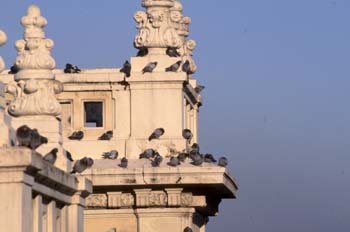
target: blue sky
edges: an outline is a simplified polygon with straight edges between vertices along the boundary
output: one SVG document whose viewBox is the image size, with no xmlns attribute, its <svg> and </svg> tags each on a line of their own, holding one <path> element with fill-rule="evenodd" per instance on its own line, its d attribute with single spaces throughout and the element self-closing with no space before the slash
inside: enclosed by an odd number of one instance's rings
<svg viewBox="0 0 350 232">
<path fill-rule="evenodd" d="M 200 140 L 202 149 L 219 155 L 227 155 L 230 160 L 230 172 L 238 179 L 240 186 L 239 199 L 222 201 L 219 217 L 211 218 L 207 231 L 224 232 L 230 231 L 245 232 L 293 232 L 327 231 L 350 232 L 350 148 L 350 112 L 349 108 L 350 90 L 350 0 L 250 0 L 184 1 L 185 15 L 192 16 L 191 37 L 197 41 L 195 56 L 199 69 L 195 76 L 206 88 L 203 93 L 204 105 L 200 113 Z M 132 43 L 136 30 L 132 16 L 135 11 L 141 9 L 139 0 L 129 1 L 84 0 L 36 1 L 26 1 L 1 0 L 0 28 L 7 32 L 10 41 L 0 51 L 8 65 L 14 61 L 16 54 L 13 43 L 21 37 L 23 31 L 19 22 L 29 4 L 34 2 L 40 5 L 44 16 L 48 19 L 47 36 L 55 40 L 53 55 L 60 69 L 69 61 L 83 68 L 106 67 L 120 67 L 124 60 L 135 54 Z"/>
</svg>

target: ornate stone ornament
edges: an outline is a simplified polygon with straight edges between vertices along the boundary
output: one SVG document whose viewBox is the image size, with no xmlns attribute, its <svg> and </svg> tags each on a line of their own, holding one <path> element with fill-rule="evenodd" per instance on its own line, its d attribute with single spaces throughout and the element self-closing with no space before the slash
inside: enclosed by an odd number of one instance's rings
<svg viewBox="0 0 350 232">
<path fill-rule="evenodd" d="M 7 86 L 7 92 L 13 94 L 15 98 L 8 107 L 9 114 L 13 116 L 46 115 L 58 116 L 62 110 L 54 95 L 63 91 L 63 85 L 59 82 L 54 80 L 55 78 L 52 71 L 55 67 L 55 61 L 51 56 L 51 50 L 55 43 L 50 39 L 46 39 L 43 29 L 47 24 L 47 20 L 41 15 L 40 8 L 35 5 L 31 5 L 28 9 L 26 16 L 22 17 L 21 24 L 25 29 L 23 39 L 19 40 L 15 43 L 18 53 L 15 64 L 20 71 L 15 75 L 15 81 L 11 83 Z"/>
<path fill-rule="evenodd" d="M 7 38 L 6 34 L 2 31 L 0 29 L 0 46 L 4 45 L 6 43 L 7 39 Z M 0 57 L 0 74 L 5 68 L 5 64 L 1 56 Z"/>
</svg>

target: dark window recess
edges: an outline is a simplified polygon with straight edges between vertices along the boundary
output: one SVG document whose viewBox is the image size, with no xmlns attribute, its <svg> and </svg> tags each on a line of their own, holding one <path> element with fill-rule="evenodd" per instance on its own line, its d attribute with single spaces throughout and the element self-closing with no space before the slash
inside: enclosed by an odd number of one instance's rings
<svg viewBox="0 0 350 232">
<path fill-rule="evenodd" d="M 103 103 L 101 102 L 86 102 L 84 103 L 85 119 L 85 127 L 93 128 L 98 127 L 103 127 Z"/>
</svg>

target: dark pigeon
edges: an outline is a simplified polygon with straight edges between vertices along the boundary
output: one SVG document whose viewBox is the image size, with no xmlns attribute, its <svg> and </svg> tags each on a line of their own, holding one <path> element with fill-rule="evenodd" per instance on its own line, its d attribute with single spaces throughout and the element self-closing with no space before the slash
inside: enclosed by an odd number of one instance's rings
<svg viewBox="0 0 350 232">
<path fill-rule="evenodd" d="M 154 160 L 152 162 L 152 167 L 159 167 L 160 165 L 163 161 L 163 157 L 159 154 L 157 154 L 154 158 Z"/>
<path fill-rule="evenodd" d="M 148 55 L 148 48 L 144 47 L 140 47 L 142 48 L 139 48 L 139 50 L 137 54 L 137 57 L 143 57 L 147 55 Z"/>
<path fill-rule="evenodd" d="M 125 61 L 125 63 L 123 65 L 122 69 L 120 69 L 120 72 L 124 73 L 126 76 L 126 77 L 130 77 L 131 73 L 131 63 L 130 65 L 129 61 Z"/>
<path fill-rule="evenodd" d="M 146 65 L 142 71 L 143 73 L 144 74 L 148 72 L 148 73 L 152 73 L 153 71 L 157 66 L 158 62 L 151 62 L 147 65 Z"/>
<path fill-rule="evenodd" d="M 128 166 L 128 160 L 125 156 L 124 159 L 123 157 L 119 166 L 123 168 L 127 168 Z"/>
<path fill-rule="evenodd" d="M 216 163 L 217 161 L 212 154 L 206 154 L 204 157 L 204 162 L 209 163 Z"/>
<path fill-rule="evenodd" d="M 19 67 L 15 64 L 10 67 L 10 72 L 9 70 L 8 74 L 16 74 L 20 71 Z"/>
<path fill-rule="evenodd" d="M 44 144 L 46 144 L 48 143 L 48 139 L 45 137 L 40 135 L 38 131 L 36 130 L 38 129 L 32 129 L 31 131 L 31 135 L 30 148 L 33 150 L 35 150 L 40 146 Z"/>
<path fill-rule="evenodd" d="M 79 73 L 81 72 L 81 68 L 80 70 L 76 65 L 73 65 L 69 63 L 67 63 L 65 69 L 64 68 L 64 73 L 68 73 L 73 74 Z"/>
<path fill-rule="evenodd" d="M 179 161 L 183 163 L 184 161 L 185 163 L 186 158 L 189 157 L 189 154 L 185 153 L 180 153 L 177 157 Z"/>
<path fill-rule="evenodd" d="M 182 61 L 177 61 L 176 63 L 170 66 L 165 69 L 166 72 L 177 72 L 181 65 Z"/>
<path fill-rule="evenodd" d="M 172 47 L 168 47 L 166 51 L 166 54 L 170 57 L 180 57 L 181 55 L 177 50 L 176 48 Z"/>
<path fill-rule="evenodd" d="M 205 86 L 199 85 L 196 87 L 195 88 L 195 92 L 199 94 L 199 93 L 205 89 Z"/>
<path fill-rule="evenodd" d="M 204 160 L 204 159 L 203 155 L 199 154 L 197 154 L 193 156 L 192 159 L 192 163 L 190 163 L 196 166 L 201 166 L 203 164 Z"/>
<path fill-rule="evenodd" d="M 104 159 L 108 159 L 113 160 L 117 159 L 119 154 L 117 150 L 111 150 L 113 151 L 103 153 L 102 158 Z"/>
<path fill-rule="evenodd" d="M 155 157 L 156 153 L 156 151 L 154 151 L 154 150 L 150 148 L 151 149 L 147 149 L 141 154 L 140 154 L 139 158 L 142 159 L 150 159 L 154 157 Z"/>
<path fill-rule="evenodd" d="M 187 59 L 184 64 L 182 66 L 182 71 L 188 74 L 193 74 L 193 72 L 192 72 L 190 67 L 190 63 Z"/>
<path fill-rule="evenodd" d="M 53 165 L 56 162 L 57 158 L 58 149 L 56 148 L 53 149 L 43 157 L 43 161 L 44 160 Z"/>
<path fill-rule="evenodd" d="M 184 230 L 184 232 L 193 232 L 193 231 L 190 227 L 186 227 Z"/>
<path fill-rule="evenodd" d="M 66 150 L 66 155 L 67 159 L 71 161 L 72 163 L 74 161 L 70 152 Z"/>
<path fill-rule="evenodd" d="M 198 144 L 196 143 L 195 143 L 191 146 L 190 151 L 190 153 L 199 153 L 200 152 L 200 148 Z"/>
<path fill-rule="evenodd" d="M 26 125 L 24 125 L 20 127 L 16 130 L 16 136 L 19 146 L 30 147 L 31 136 L 31 132 L 32 130 Z"/>
<path fill-rule="evenodd" d="M 76 161 L 73 167 L 73 169 L 71 173 L 72 174 L 77 173 L 81 173 L 85 171 L 87 169 L 92 167 L 94 163 L 93 159 L 86 157 L 85 157 L 81 159 Z"/>
<path fill-rule="evenodd" d="M 187 129 L 184 129 L 182 134 L 184 139 L 186 139 L 190 144 L 190 142 L 193 137 L 193 132 L 192 134 L 191 130 Z"/>
<path fill-rule="evenodd" d="M 159 128 L 157 129 L 150 135 L 148 140 L 150 141 L 154 139 L 159 139 L 163 134 L 164 136 L 165 130 L 163 128 Z"/>
<path fill-rule="evenodd" d="M 98 139 L 101 140 L 110 140 L 113 136 L 113 131 L 108 131 L 106 132 L 99 137 Z"/>
<path fill-rule="evenodd" d="M 176 167 L 181 164 L 180 163 L 180 162 L 177 157 L 171 157 L 169 162 L 167 164 L 172 167 Z"/>
<path fill-rule="evenodd" d="M 84 132 L 82 131 L 76 131 L 75 133 L 74 131 L 72 135 L 68 137 L 70 140 L 79 140 L 79 141 L 83 139 L 84 137 Z"/>
<path fill-rule="evenodd" d="M 218 162 L 218 166 L 225 167 L 228 165 L 228 159 L 225 157 L 221 157 Z"/>
</svg>

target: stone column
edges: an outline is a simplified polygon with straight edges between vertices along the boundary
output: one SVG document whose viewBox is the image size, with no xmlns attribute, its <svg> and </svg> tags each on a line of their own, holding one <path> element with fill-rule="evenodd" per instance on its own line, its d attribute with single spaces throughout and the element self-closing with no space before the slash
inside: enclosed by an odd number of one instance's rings
<svg viewBox="0 0 350 232">
<path fill-rule="evenodd" d="M 58 158 L 55 165 L 65 171 L 70 171 L 71 166 L 70 162 L 66 157 L 65 153 L 62 147 L 62 135 L 61 122 L 57 119 L 61 112 L 61 106 L 54 95 L 63 91 L 63 86 L 59 81 L 55 80 L 55 76 L 52 71 L 55 67 L 55 61 L 51 56 L 51 50 L 55 43 L 50 39 L 46 38 L 43 29 L 47 24 L 47 20 L 42 16 L 39 7 L 35 5 L 31 5 L 28 9 L 26 16 L 22 17 L 21 23 L 25 30 L 23 38 L 15 43 L 18 53 L 15 64 L 19 71 L 15 74 L 13 82 L 8 84 L 6 91 L 14 95 L 14 99 L 7 108 L 7 112 L 11 118 L 11 125 L 14 131 L 19 127 L 25 124 L 32 128 L 38 129 L 39 133 L 47 137 L 49 141 L 48 145 L 41 146 L 37 151 L 43 155 L 48 152 L 53 148 L 59 148 Z"/>
</svg>

